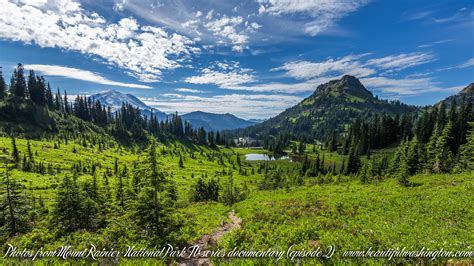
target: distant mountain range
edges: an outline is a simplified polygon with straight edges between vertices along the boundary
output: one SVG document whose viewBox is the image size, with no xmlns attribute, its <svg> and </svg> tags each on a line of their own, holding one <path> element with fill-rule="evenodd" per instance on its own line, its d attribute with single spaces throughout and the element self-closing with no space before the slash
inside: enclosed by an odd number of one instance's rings
<svg viewBox="0 0 474 266">
<path fill-rule="evenodd" d="M 253 137 L 258 138 L 270 135 L 276 136 L 280 134 L 287 133 L 293 136 L 293 138 L 304 139 L 308 141 L 323 140 L 335 132 L 344 132 L 344 128 L 350 124 L 358 117 L 364 114 L 375 113 L 400 114 L 419 110 L 418 107 L 407 105 L 397 101 L 390 102 L 386 100 L 382 100 L 375 96 L 368 90 L 363 85 L 357 78 L 349 75 L 345 75 L 341 79 L 333 80 L 318 86 L 313 94 L 296 105 L 288 109 L 276 116 L 256 125 L 240 130 L 235 131 L 236 135 Z"/>
<path fill-rule="evenodd" d="M 185 120 L 189 122 L 195 127 L 203 127 L 206 131 L 211 130 L 211 131 L 222 130 L 228 129 L 229 130 L 248 127 L 256 124 L 256 122 L 249 120 L 245 120 L 237 117 L 229 113 L 223 114 L 216 114 L 199 111 L 183 114 L 181 117 Z"/>
<path fill-rule="evenodd" d="M 181 114 L 182 119 L 191 123 L 194 128 L 198 128 L 203 127 L 206 131 L 229 130 L 248 127 L 257 124 L 259 120 L 245 120 L 228 113 L 224 114 L 219 114 L 196 111 L 182 115 Z M 171 115 L 169 115 L 155 108 L 148 106 L 132 94 L 125 94 L 115 90 L 109 90 L 89 96 L 92 98 L 99 101 L 104 105 L 110 107 L 114 112 L 120 109 L 123 103 L 128 103 L 137 108 L 139 108 L 144 116 L 148 116 L 152 113 L 160 120 L 164 120 Z"/>
</svg>

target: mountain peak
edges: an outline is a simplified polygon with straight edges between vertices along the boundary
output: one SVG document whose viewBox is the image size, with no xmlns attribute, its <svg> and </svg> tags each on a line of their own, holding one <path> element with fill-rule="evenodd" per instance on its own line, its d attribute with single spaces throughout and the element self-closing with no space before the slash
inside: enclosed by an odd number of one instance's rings
<svg viewBox="0 0 474 266">
<path fill-rule="evenodd" d="M 474 83 L 470 83 L 470 84 L 458 93 L 459 94 L 473 94 L 474 92 Z"/>
<path fill-rule="evenodd" d="M 348 96 L 352 96 L 365 99 L 369 99 L 373 98 L 373 94 L 368 90 L 364 87 L 360 80 L 353 76 L 349 75 L 345 75 L 340 79 L 332 80 L 324 84 L 319 85 L 316 90 L 313 96 L 323 96 L 321 95 L 337 96 L 341 95 Z"/>
<path fill-rule="evenodd" d="M 341 81 L 343 81 L 349 84 L 358 85 L 356 84 L 361 84 L 359 80 L 355 77 L 351 75 L 344 75 L 341 79 Z"/>
<path fill-rule="evenodd" d="M 151 112 L 156 115 L 160 118 L 165 118 L 167 115 L 158 110 L 145 104 L 138 98 L 131 94 L 125 94 L 119 91 L 113 89 L 109 89 L 90 96 L 93 99 L 100 102 L 104 105 L 110 107 L 112 111 L 116 111 L 120 109 L 123 103 L 127 103 L 135 107 L 140 109 L 144 115 L 149 115 L 150 111 Z"/>
<path fill-rule="evenodd" d="M 446 105 L 450 105 L 453 101 L 457 101 L 455 102 L 459 103 L 464 100 L 473 101 L 474 99 L 474 83 L 470 83 L 470 84 L 456 94 L 454 95 L 452 95 L 437 103 L 437 105 L 441 103 L 443 103 Z"/>
</svg>

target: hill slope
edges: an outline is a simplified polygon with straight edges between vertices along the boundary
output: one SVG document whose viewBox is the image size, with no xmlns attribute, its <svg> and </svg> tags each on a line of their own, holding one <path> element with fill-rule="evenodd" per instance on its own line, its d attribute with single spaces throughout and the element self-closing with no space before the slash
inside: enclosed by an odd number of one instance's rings
<svg viewBox="0 0 474 266">
<path fill-rule="evenodd" d="M 182 115 L 182 119 L 187 121 L 191 123 L 195 128 L 203 127 L 207 131 L 212 131 L 228 129 L 235 129 L 248 127 L 257 124 L 254 122 L 245 120 L 228 113 L 224 114 L 220 114 L 210 113 L 200 111 L 196 111 Z"/>
<path fill-rule="evenodd" d="M 364 87 L 358 79 L 352 76 L 347 75 L 338 80 L 333 80 L 318 86 L 313 94 L 295 106 L 288 109 L 275 117 L 271 118 L 260 124 L 235 132 L 239 135 L 249 135 L 255 137 L 261 137 L 267 135 L 277 135 L 283 132 L 287 132 L 296 138 L 311 141 L 315 139 L 324 140 L 334 131 L 342 132 L 345 125 L 350 123 L 362 115 L 370 113 L 386 113 L 391 114 L 404 113 L 418 110 L 417 107 L 405 105 L 399 102 L 389 102 L 386 100 L 380 100 Z"/>
<path fill-rule="evenodd" d="M 450 96 L 440 102 L 446 103 L 444 104 L 449 105 L 450 105 L 454 99 L 458 104 L 463 100 L 463 98 L 469 101 L 474 101 L 474 83 L 469 84 L 469 85 L 459 92 L 457 94 Z"/>
</svg>

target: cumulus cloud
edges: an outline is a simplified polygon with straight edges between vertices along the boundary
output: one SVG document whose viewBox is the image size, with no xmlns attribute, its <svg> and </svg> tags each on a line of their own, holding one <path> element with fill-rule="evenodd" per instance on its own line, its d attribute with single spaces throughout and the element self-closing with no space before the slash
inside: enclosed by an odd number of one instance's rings
<svg viewBox="0 0 474 266">
<path fill-rule="evenodd" d="M 239 63 L 235 62 L 227 63 L 217 62 L 207 68 L 202 69 L 200 75 L 194 76 L 189 77 L 185 79 L 185 82 L 195 84 L 211 84 L 216 85 L 222 88 L 231 88 L 242 84 L 256 82 L 256 77 L 253 75 L 251 70 L 246 68 L 241 68 Z"/>
<path fill-rule="evenodd" d="M 205 27 L 215 35 L 230 40 L 232 46 L 232 50 L 239 52 L 242 52 L 247 46 L 249 38 L 244 31 L 238 31 L 238 28 L 244 21 L 243 17 L 239 16 L 231 17 L 224 15 L 223 17 L 218 19 L 212 20 L 205 24 Z"/>
<path fill-rule="evenodd" d="M 277 16 L 288 14 L 299 14 L 311 17 L 311 21 L 306 23 L 304 30 L 307 34 L 313 36 L 324 31 L 333 26 L 336 21 L 366 4 L 368 0 L 307 0 L 296 0 L 292 1 L 284 0 L 256 0 L 260 5 L 258 12 L 261 14 L 267 14 Z"/>
<path fill-rule="evenodd" d="M 142 101 L 148 105 L 166 112 L 172 112 L 177 111 L 181 113 L 185 113 L 198 110 L 216 113 L 232 113 L 243 118 L 266 118 L 277 115 L 283 110 L 294 105 L 303 99 L 299 97 L 288 95 L 266 95 L 258 94 L 254 95 L 240 94 L 234 94 L 218 95 L 210 97 L 202 97 L 193 95 L 171 94 L 164 94 L 163 97 L 153 98 L 141 98 Z"/>
<path fill-rule="evenodd" d="M 54 65 L 29 64 L 31 65 L 25 65 L 25 69 L 31 69 L 44 75 L 51 76 L 56 76 L 69 78 L 79 80 L 91 82 L 106 85 L 117 86 L 124 87 L 142 89 L 151 89 L 152 87 L 146 85 L 127 83 L 120 82 L 109 80 L 98 74 L 90 71 L 67 67 Z"/>
<path fill-rule="evenodd" d="M 33 43 L 43 47 L 55 47 L 79 52 L 101 58 L 107 63 L 120 67 L 132 75 L 145 82 L 151 82 L 159 80 L 163 70 L 174 69 L 180 67 L 183 61 L 193 54 L 199 52 L 198 48 L 193 47 L 193 41 L 182 35 L 175 33 L 171 34 L 159 27 L 139 25 L 134 18 L 124 18 L 116 23 L 107 23 L 105 18 L 96 13 L 84 10 L 78 2 L 72 0 L 52 1 L 14 1 L 0 0 L 1 5 L 0 12 L 0 38 L 28 43 Z"/>
</svg>

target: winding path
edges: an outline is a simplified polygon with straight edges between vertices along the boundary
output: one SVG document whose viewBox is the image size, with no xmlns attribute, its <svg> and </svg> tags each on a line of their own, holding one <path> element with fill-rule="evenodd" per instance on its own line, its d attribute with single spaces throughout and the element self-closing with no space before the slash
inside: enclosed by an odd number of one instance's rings
<svg viewBox="0 0 474 266">
<path fill-rule="evenodd" d="M 242 220 L 236 215 L 234 211 L 228 213 L 228 218 L 232 221 L 229 223 L 227 222 L 223 222 L 220 227 L 215 230 L 209 235 L 205 235 L 198 240 L 194 242 L 191 246 L 199 245 L 201 248 L 201 252 L 205 253 L 205 252 L 210 250 L 214 246 L 216 245 L 218 240 L 224 235 L 230 232 L 235 229 L 240 229 Z M 183 266 L 191 265 L 194 266 L 203 266 L 212 265 L 210 258 L 206 257 L 194 257 L 188 258 L 189 253 L 184 256 L 186 257 L 179 261 L 178 265 Z"/>
</svg>

